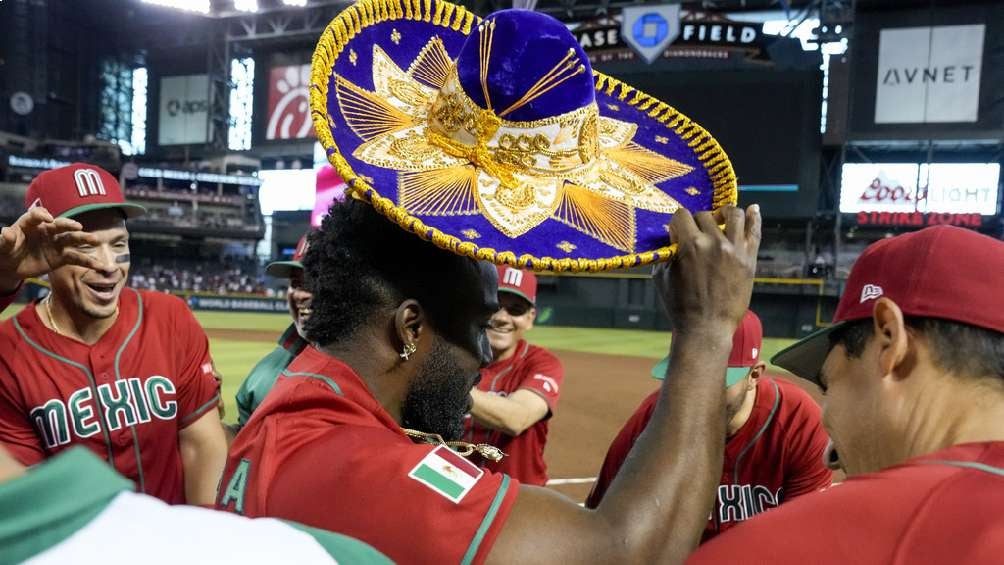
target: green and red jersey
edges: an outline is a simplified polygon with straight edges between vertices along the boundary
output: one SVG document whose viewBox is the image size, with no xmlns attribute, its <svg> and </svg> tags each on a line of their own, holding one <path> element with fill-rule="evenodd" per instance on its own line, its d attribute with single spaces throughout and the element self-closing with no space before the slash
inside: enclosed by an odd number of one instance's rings
<svg viewBox="0 0 1004 565">
<path fill-rule="evenodd" d="M 821 424 L 821 410 L 808 394 L 797 386 L 781 379 L 764 377 L 757 380 L 756 397 L 749 420 L 726 442 L 723 468 L 714 507 L 702 538 L 704 542 L 763 512 L 802 495 L 822 489 L 831 484 L 832 473 L 824 464 L 822 456 L 828 440 Z M 596 508 L 613 481 L 638 437 L 645 429 L 655 409 L 661 391 L 657 390 L 644 400 L 611 444 L 596 483 L 586 502 L 587 507 Z"/>
<path fill-rule="evenodd" d="M 0 565 L 27 562 L 34 564 L 96 563 L 109 564 L 147 562 L 165 563 L 318 564 L 352 564 L 385 565 L 391 562 L 368 545 L 342 535 L 269 519 L 253 520 L 234 515 L 191 506 L 170 506 L 157 499 L 132 492 L 132 485 L 83 447 L 75 447 L 29 470 L 26 474 L 0 484 Z"/>
<path fill-rule="evenodd" d="M 518 481 L 481 469 L 446 447 L 414 443 L 372 395 L 364 381 L 345 363 L 310 346 L 289 365 L 232 444 L 220 488 L 218 508 L 253 517 L 277 517 L 344 534 L 366 542 L 395 561 L 407 563 L 483 563 L 508 516 L 518 491 Z"/>
<path fill-rule="evenodd" d="M 259 361 L 244 380 L 236 394 L 236 403 L 238 411 L 238 429 L 244 426 L 254 411 L 261 403 L 272 388 L 282 371 L 310 344 L 300 336 L 294 324 L 289 326 L 277 342 L 279 346 Z"/>
<path fill-rule="evenodd" d="M 0 442 L 23 464 L 33 465 L 76 444 L 86 446 L 135 483 L 140 491 L 171 503 L 185 502 L 183 469 L 178 440 L 178 432 L 218 406 L 220 386 L 214 377 L 207 336 L 182 300 L 166 294 L 125 289 L 120 297 L 118 317 L 113 325 L 95 344 L 90 346 L 54 332 L 43 324 L 35 305 L 30 305 L 0 326 Z"/>
<path fill-rule="evenodd" d="M 988 565 L 1001 563 L 1004 552 L 1004 517 L 1000 510 L 1004 505 L 1004 441 L 961 444 L 909 460 L 879 472 L 855 476 L 820 492 L 806 496 L 745 524 L 701 547 L 688 562 L 694 564 L 793 564 L 845 565 L 849 564 L 930 565 L 953 564 Z"/>
<path fill-rule="evenodd" d="M 518 436 L 511 436 L 478 423 L 469 415 L 465 420 L 464 440 L 473 443 L 486 443 L 497 447 L 507 454 L 501 461 L 495 462 L 478 457 L 474 460 L 480 465 L 493 472 L 507 474 L 523 483 L 544 486 L 548 480 L 547 469 L 543 455 L 548 433 L 548 423 L 556 408 L 564 375 L 563 367 L 558 359 L 547 350 L 521 340 L 510 358 L 493 363 L 481 371 L 481 379 L 477 385 L 478 389 L 489 394 L 507 396 L 521 389 L 528 390 L 538 395 L 548 404 L 548 414 Z"/>
</svg>

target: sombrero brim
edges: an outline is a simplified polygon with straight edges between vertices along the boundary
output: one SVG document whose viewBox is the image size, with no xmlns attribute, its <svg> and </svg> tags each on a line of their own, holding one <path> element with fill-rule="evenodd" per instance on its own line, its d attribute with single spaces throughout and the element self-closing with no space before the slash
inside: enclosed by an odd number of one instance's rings
<svg viewBox="0 0 1004 565">
<path fill-rule="evenodd" d="M 361 0 L 336 16 L 323 33 L 312 59 L 311 108 L 315 129 L 331 163 L 346 182 L 355 197 L 369 202 L 391 221 L 442 248 L 469 257 L 541 271 L 600 271 L 644 265 L 670 259 L 676 250 L 670 244 L 667 226 L 673 214 L 634 208 L 600 205 L 592 207 L 593 216 L 580 221 L 571 215 L 549 217 L 527 232 L 515 236 L 504 233 L 483 215 L 461 207 L 419 210 L 401 200 L 401 170 L 378 166 L 353 156 L 365 140 L 356 133 L 360 119 L 349 124 L 335 90 L 349 82 L 362 99 L 373 91 L 374 46 L 402 70 L 409 68 L 436 37 L 450 61 L 454 61 L 464 42 L 481 19 L 462 7 L 440 0 Z M 630 141 L 644 155 L 666 156 L 682 165 L 678 176 L 652 184 L 691 212 L 714 210 L 737 201 L 736 177 L 726 153 L 706 130 L 670 106 L 611 77 L 594 71 L 595 97 L 600 116 L 637 126 Z M 371 107 L 362 103 L 353 111 L 364 114 Z M 466 196 L 441 196 L 455 204 Z M 622 225 L 613 230 L 614 219 L 626 218 Z"/>
</svg>

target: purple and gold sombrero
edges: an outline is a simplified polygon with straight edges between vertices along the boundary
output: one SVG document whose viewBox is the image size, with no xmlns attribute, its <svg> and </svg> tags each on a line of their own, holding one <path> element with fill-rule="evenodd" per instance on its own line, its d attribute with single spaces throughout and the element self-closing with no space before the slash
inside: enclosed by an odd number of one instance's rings
<svg viewBox="0 0 1004 565">
<path fill-rule="evenodd" d="M 591 70 L 588 59 L 566 26 L 549 16 L 525 10 L 502 10 L 482 20 L 460 6 L 438 0 L 362 0 L 339 14 L 326 29 L 313 56 L 311 103 L 315 128 L 330 160 L 356 197 L 366 201 L 401 227 L 460 255 L 538 270 L 598 271 L 642 265 L 672 257 L 666 225 L 680 205 L 696 212 L 736 203 L 736 178 L 727 155 L 708 132 L 671 107 L 615 79 Z"/>
</svg>

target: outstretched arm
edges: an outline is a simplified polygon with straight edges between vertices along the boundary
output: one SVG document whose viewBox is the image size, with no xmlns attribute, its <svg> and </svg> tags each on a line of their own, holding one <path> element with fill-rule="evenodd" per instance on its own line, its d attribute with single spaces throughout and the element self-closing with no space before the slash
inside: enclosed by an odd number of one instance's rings
<svg viewBox="0 0 1004 565">
<path fill-rule="evenodd" d="M 546 489 L 522 486 L 510 514 L 488 556 L 490 563 L 530 562 L 551 563 L 680 563 L 698 543 L 713 501 L 713 491 L 720 475 L 725 436 L 724 381 L 732 335 L 749 304 L 760 236 L 760 211 L 755 205 L 746 211 L 728 207 L 718 216 L 727 223 L 724 235 L 709 212 L 693 216 L 681 209 L 672 220 L 671 234 L 679 249 L 671 269 L 660 265 L 655 276 L 674 327 L 670 364 L 657 407 L 602 502 L 595 510 L 584 509 L 565 497 Z"/>
</svg>

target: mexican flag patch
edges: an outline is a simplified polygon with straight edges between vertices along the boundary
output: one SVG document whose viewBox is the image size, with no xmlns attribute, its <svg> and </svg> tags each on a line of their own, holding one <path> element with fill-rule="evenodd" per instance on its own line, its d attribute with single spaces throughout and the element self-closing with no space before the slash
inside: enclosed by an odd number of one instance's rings
<svg viewBox="0 0 1004 565">
<path fill-rule="evenodd" d="M 427 454 L 407 476 L 425 485 L 442 496 L 458 504 L 476 484 L 485 472 L 446 446 L 440 446 Z"/>
</svg>

